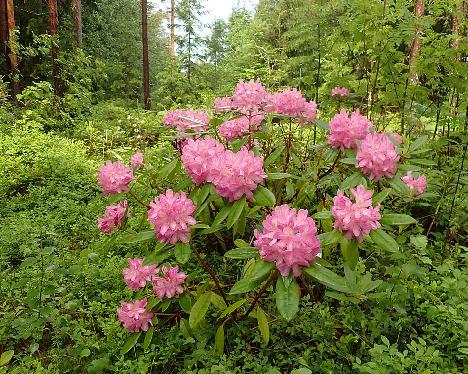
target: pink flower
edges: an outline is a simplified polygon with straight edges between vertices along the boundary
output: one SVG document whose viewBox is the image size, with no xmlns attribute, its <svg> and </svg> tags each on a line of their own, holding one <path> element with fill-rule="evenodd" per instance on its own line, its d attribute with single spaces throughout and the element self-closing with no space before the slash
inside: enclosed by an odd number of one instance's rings
<svg viewBox="0 0 468 374">
<path fill-rule="evenodd" d="M 271 100 L 273 107 L 273 112 L 285 115 L 293 118 L 297 117 L 302 116 L 307 103 L 306 99 L 302 96 L 301 92 L 296 89 L 290 89 L 288 88 L 281 92 L 272 95 Z"/>
<path fill-rule="evenodd" d="M 98 181 L 102 188 L 105 195 L 107 195 L 130 191 L 128 185 L 134 178 L 132 170 L 119 161 L 113 162 L 108 160 L 104 165 L 100 167 L 98 177 Z"/>
<path fill-rule="evenodd" d="M 212 182 L 216 188 L 217 193 L 221 196 L 229 199 L 229 201 L 234 201 L 239 199 L 245 194 L 249 200 L 253 197 L 253 192 L 256 188 L 258 183 L 262 182 L 266 176 L 263 167 L 263 159 L 252 152 L 243 147 L 239 152 L 235 153 L 229 150 L 224 152 L 218 159 L 213 162 L 212 167 L 213 168 L 210 177 Z"/>
<path fill-rule="evenodd" d="M 215 99 L 214 104 L 214 108 L 215 106 L 214 112 L 218 114 L 220 113 L 224 113 L 228 112 L 233 109 L 232 108 L 232 98 L 230 97 L 220 97 Z"/>
<path fill-rule="evenodd" d="M 163 266 L 162 269 L 163 277 L 154 277 L 152 281 L 153 281 L 153 289 L 155 294 L 161 299 L 165 298 L 163 297 L 171 298 L 177 294 L 182 294 L 184 291 L 182 285 L 185 281 L 187 277 L 183 272 L 179 272 L 179 266 L 170 267 L 168 270 L 166 266 Z"/>
<path fill-rule="evenodd" d="M 192 229 L 188 226 L 195 224 L 196 220 L 191 216 L 195 211 L 195 206 L 191 200 L 187 198 L 185 192 L 179 192 L 174 194 L 172 190 L 168 189 L 165 194 L 159 195 L 154 201 L 150 203 L 150 207 L 148 211 L 148 219 L 154 226 L 157 237 L 160 242 L 174 244 L 178 242 L 188 243 L 189 239 L 189 234 Z"/>
<path fill-rule="evenodd" d="M 314 123 L 317 117 L 317 105 L 314 100 L 309 102 L 305 103 L 302 114 L 299 116 L 298 120 L 299 124 L 304 125 L 311 124 L 309 123 Z"/>
<path fill-rule="evenodd" d="M 356 141 L 364 139 L 372 126 L 372 123 L 365 117 L 360 114 L 359 109 L 353 112 L 348 117 L 348 112 L 343 109 L 333 117 L 330 123 L 330 133 L 327 137 L 331 146 L 336 148 L 340 148 L 343 150 L 346 148 L 356 148 Z"/>
<path fill-rule="evenodd" d="M 357 150 L 356 160 L 357 160 L 356 166 L 365 174 L 369 175 L 370 179 L 378 180 L 384 177 L 392 177 L 396 172 L 397 168 L 397 164 L 400 158 L 395 147 L 385 133 L 369 133 L 361 143 Z"/>
<path fill-rule="evenodd" d="M 110 233 L 114 228 L 118 228 L 122 227 L 127 210 L 128 205 L 128 201 L 123 201 L 116 205 L 111 205 L 106 208 L 105 213 L 106 216 L 103 218 L 98 218 L 98 228 L 104 233 Z"/>
<path fill-rule="evenodd" d="M 344 234 L 348 240 L 354 237 L 361 243 L 364 237 L 369 234 L 372 230 L 379 228 L 381 226 L 379 222 L 381 218 L 380 211 L 380 203 L 372 208 L 372 198 L 373 192 L 365 189 L 363 185 L 359 185 L 356 189 L 350 189 L 355 200 L 355 204 L 339 190 L 337 195 L 333 199 L 334 204 L 331 212 L 335 220 L 334 227 Z"/>
<path fill-rule="evenodd" d="M 144 157 L 143 153 L 139 152 L 137 153 L 136 153 L 131 157 L 131 161 L 130 163 L 132 168 L 138 167 L 142 167 L 144 164 Z"/>
<path fill-rule="evenodd" d="M 124 281 L 128 287 L 133 290 L 138 291 L 146 286 L 146 282 L 151 281 L 154 275 L 159 272 L 159 268 L 155 265 L 143 266 L 143 259 L 139 258 L 132 258 L 127 259 L 128 263 L 128 267 L 123 270 Z"/>
<path fill-rule="evenodd" d="M 343 87 L 334 87 L 331 94 L 332 96 L 336 96 L 338 95 L 342 97 L 345 97 L 349 95 L 349 92 L 347 88 Z"/>
<path fill-rule="evenodd" d="M 219 130 L 219 134 L 223 137 L 230 142 L 235 139 L 240 138 L 247 134 L 251 131 L 256 131 L 264 116 L 263 114 L 255 114 L 250 116 L 242 116 L 238 118 L 232 119 L 225 122 L 220 126 Z"/>
<path fill-rule="evenodd" d="M 186 145 L 183 147 L 181 159 L 189 175 L 195 184 L 199 185 L 207 181 L 212 170 L 211 163 L 212 165 L 213 160 L 221 156 L 225 150 L 224 146 L 218 141 L 208 136 L 203 139 L 194 140 L 192 139 L 188 139 Z"/>
<path fill-rule="evenodd" d="M 145 298 L 139 301 L 129 302 L 121 302 L 121 308 L 118 309 L 118 319 L 124 326 L 128 331 L 132 332 L 147 331 L 152 322 L 151 320 L 154 315 L 152 311 L 146 311 L 147 303 L 147 299 Z"/>
<path fill-rule="evenodd" d="M 260 257 L 266 261 L 275 262 L 277 268 L 283 276 L 288 276 L 291 270 L 296 277 L 301 275 L 300 265 L 306 267 L 315 262 L 317 256 L 320 251 L 320 241 L 316 235 L 317 231 L 314 220 L 307 215 L 307 210 L 301 209 L 298 211 L 285 204 L 275 208 L 273 212 L 267 216 L 263 223 L 263 234 L 256 230 L 254 232 L 255 238 L 254 245 L 259 249 Z"/>
<path fill-rule="evenodd" d="M 241 80 L 237 85 L 234 91 L 232 99 L 232 107 L 243 112 L 262 110 L 268 103 L 269 99 L 269 94 L 259 80 L 250 80 L 249 82 L 245 82 Z"/>
<path fill-rule="evenodd" d="M 403 138 L 398 133 L 394 132 L 390 132 L 389 135 L 396 141 L 400 144 L 404 143 L 403 142 Z"/>
<path fill-rule="evenodd" d="M 175 109 L 177 110 L 170 111 L 165 114 L 163 118 L 163 123 L 167 126 L 172 126 L 177 128 L 179 133 L 185 133 L 189 129 L 195 132 L 199 132 L 207 130 L 209 127 L 209 118 L 208 114 L 204 111 L 197 111 L 190 109 L 185 110 L 179 109 Z"/>
<path fill-rule="evenodd" d="M 414 178 L 411 171 L 408 171 L 406 175 L 402 177 L 401 178 L 411 191 L 416 190 L 415 195 L 419 195 L 424 193 L 427 186 L 427 181 L 425 176 L 423 175 L 419 176 L 418 178 Z"/>
</svg>

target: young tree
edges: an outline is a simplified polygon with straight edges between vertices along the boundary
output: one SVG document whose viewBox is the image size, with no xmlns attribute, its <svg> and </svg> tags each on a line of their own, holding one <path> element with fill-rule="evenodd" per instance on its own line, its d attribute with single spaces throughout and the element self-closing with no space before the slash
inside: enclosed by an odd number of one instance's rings
<svg viewBox="0 0 468 374">
<path fill-rule="evenodd" d="M 81 4 L 81 0 L 73 0 L 72 8 L 73 8 L 74 30 L 75 37 L 75 41 L 78 47 L 82 48 L 82 23 Z"/>
<path fill-rule="evenodd" d="M 147 0 L 142 0 L 141 3 L 142 13 L 141 11 L 142 21 L 142 36 L 143 58 L 143 79 L 144 101 L 144 106 L 146 110 L 150 110 L 151 108 L 150 86 L 149 79 L 149 68 L 148 45 L 148 38 L 147 11 L 148 9 L 147 4 Z"/>
<path fill-rule="evenodd" d="M 176 53 L 175 44 L 175 0 L 170 0 L 170 55 L 174 57 L 175 57 Z"/>
<path fill-rule="evenodd" d="M 414 12 L 416 19 L 417 27 L 416 25 L 416 30 L 411 47 L 409 56 L 410 84 L 417 84 L 419 80 L 416 69 L 416 61 L 418 53 L 421 48 L 421 37 L 423 32 L 421 27 L 419 23 L 420 18 L 423 16 L 425 11 L 424 0 L 415 0 Z"/>
<path fill-rule="evenodd" d="M 52 69 L 55 95 L 59 97 L 63 97 L 62 87 L 62 83 L 60 75 L 60 67 L 58 61 L 58 54 L 59 50 L 58 45 L 58 37 L 57 33 L 58 27 L 58 17 L 57 0 L 48 0 L 48 5 L 49 23 L 51 38 L 51 47 Z"/>
<path fill-rule="evenodd" d="M 214 66 L 216 72 L 220 64 L 223 59 L 225 54 L 227 50 L 227 42 L 226 38 L 227 34 L 227 25 L 225 21 L 219 19 L 214 21 L 213 25 L 211 25 L 211 32 L 210 36 L 206 39 L 205 44 L 207 51 L 206 56 L 209 62 L 211 62 Z"/>
</svg>

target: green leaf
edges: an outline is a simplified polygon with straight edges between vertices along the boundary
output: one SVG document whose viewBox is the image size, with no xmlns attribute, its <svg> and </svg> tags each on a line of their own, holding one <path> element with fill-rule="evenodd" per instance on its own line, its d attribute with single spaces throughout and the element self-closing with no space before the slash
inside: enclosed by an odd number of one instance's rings
<svg viewBox="0 0 468 374">
<path fill-rule="evenodd" d="M 358 244 L 356 240 L 352 239 L 353 240 L 345 240 L 341 242 L 341 251 L 346 265 L 347 264 L 350 268 L 350 269 L 354 270 L 358 262 L 359 257 Z"/>
<path fill-rule="evenodd" d="M 292 177 L 292 175 L 288 173 L 278 172 L 274 172 L 276 173 L 267 173 L 267 175 L 268 179 L 272 180 L 276 180 L 288 178 Z"/>
<path fill-rule="evenodd" d="M 425 249 L 428 243 L 427 237 L 424 235 L 418 235 L 416 236 L 411 236 L 410 241 L 410 243 L 414 245 L 415 247 L 419 249 Z"/>
<path fill-rule="evenodd" d="M 257 258 L 258 258 L 259 254 L 259 252 L 257 248 L 253 247 L 245 247 L 243 248 L 239 248 L 233 249 L 225 253 L 224 256 L 228 258 L 236 259 Z"/>
<path fill-rule="evenodd" d="M 323 233 L 318 235 L 321 245 L 322 249 L 324 247 L 333 245 L 338 243 L 342 238 L 342 236 L 340 232 L 336 230 L 334 230 L 329 232 Z"/>
<path fill-rule="evenodd" d="M 137 233 L 124 233 L 117 238 L 116 242 L 120 244 L 129 244 L 141 242 L 149 240 L 155 238 L 155 234 L 154 230 L 149 230 L 151 231 L 145 231 Z"/>
<path fill-rule="evenodd" d="M 174 171 L 178 164 L 179 161 L 176 157 L 175 159 L 171 161 L 160 169 L 157 176 L 158 179 L 163 179 L 167 177 L 173 171 Z"/>
<path fill-rule="evenodd" d="M 189 324 L 192 329 L 197 327 L 204 318 L 207 312 L 211 302 L 211 292 L 206 292 L 201 295 L 194 305 L 192 307 L 189 317 Z"/>
<path fill-rule="evenodd" d="M 267 262 L 260 260 L 254 266 L 251 272 L 249 277 L 242 279 L 235 283 L 230 292 L 231 295 L 249 292 L 259 286 L 270 274 L 274 267 L 273 263 Z"/>
<path fill-rule="evenodd" d="M 321 211 L 316 213 L 315 212 L 312 217 L 319 220 L 332 218 L 331 212 L 329 211 Z"/>
<path fill-rule="evenodd" d="M 394 178 L 388 180 L 388 182 L 393 189 L 398 192 L 403 194 L 407 193 L 408 189 L 408 188 L 404 182 L 403 182 L 399 176 L 395 176 Z"/>
<path fill-rule="evenodd" d="M 413 224 L 417 222 L 414 218 L 408 215 L 402 214 L 384 214 L 381 220 L 380 221 L 381 224 L 392 225 L 396 225 Z"/>
<path fill-rule="evenodd" d="M 0 357 L 0 366 L 4 366 L 8 364 L 13 357 L 14 355 L 14 350 L 10 350 L 3 352 L 1 356 Z"/>
<path fill-rule="evenodd" d="M 318 119 L 315 120 L 318 128 L 324 131 L 328 131 L 330 128 L 330 127 L 329 123 L 323 121 Z"/>
<path fill-rule="evenodd" d="M 296 369 L 291 371 L 290 374 L 310 374 L 313 372 L 309 369 L 304 367 L 302 368 Z"/>
<path fill-rule="evenodd" d="M 141 332 L 137 333 L 132 333 L 128 339 L 126 341 L 121 349 L 120 353 L 123 355 L 125 354 L 133 348 L 136 344 L 141 334 Z"/>
<path fill-rule="evenodd" d="M 144 259 L 143 264 L 145 266 L 153 264 L 159 264 L 161 259 L 164 258 L 165 254 L 169 255 L 165 258 L 169 257 L 170 253 L 168 253 L 170 247 L 166 247 L 166 243 L 160 243 L 158 242 L 154 251 L 148 256 Z"/>
<path fill-rule="evenodd" d="M 358 171 L 349 176 L 342 182 L 340 186 L 340 190 L 347 190 L 351 188 L 355 187 L 359 184 L 360 184 L 362 177 L 362 175 L 360 171 Z"/>
<path fill-rule="evenodd" d="M 218 328 L 215 335 L 215 344 L 216 352 L 219 354 L 223 354 L 224 350 L 224 338 L 225 340 L 224 333 L 224 324 L 221 324 Z"/>
<path fill-rule="evenodd" d="M 351 165 L 355 165 L 356 163 L 356 158 L 354 157 L 347 157 L 349 158 L 344 158 L 340 160 L 340 162 L 346 164 Z"/>
<path fill-rule="evenodd" d="M 410 162 L 418 165 L 431 166 L 436 166 L 437 164 L 435 161 L 427 159 L 410 159 Z"/>
<path fill-rule="evenodd" d="M 314 279 L 318 281 L 326 286 L 331 288 L 337 291 L 342 292 L 349 293 L 350 291 L 345 278 L 340 276 L 332 271 L 318 264 L 315 264 L 303 269 L 304 273 Z"/>
<path fill-rule="evenodd" d="M 145 337 L 143 343 L 143 349 L 146 351 L 148 348 L 152 340 L 153 335 L 154 331 L 154 327 L 152 326 L 150 326 L 145 335 Z"/>
<path fill-rule="evenodd" d="M 236 310 L 241 306 L 248 300 L 245 299 L 241 299 L 239 300 L 233 304 L 227 307 L 219 317 L 220 320 L 230 314 Z"/>
<path fill-rule="evenodd" d="M 274 206 L 276 202 L 275 195 L 267 188 L 262 186 L 258 186 L 253 195 L 253 200 L 256 205 L 261 206 Z"/>
<path fill-rule="evenodd" d="M 388 252 L 390 252 L 394 253 L 399 251 L 399 247 L 398 244 L 391 236 L 381 229 L 375 229 L 377 230 L 372 230 L 370 233 L 370 237 L 374 243 L 375 244 L 382 249 Z"/>
<path fill-rule="evenodd" d="M 231 206 L 229 205 L 225 206 L 224 206 L 215 217 L 211 226 L 214 227 L 219 226 L 227 217 L 228 216 L 231 209 Z"/>
<path fill-rule="evenodd" d="M 418 149 L 427 141 L 428 137 L 427 135 L 422 135 L 409 145 L 409 153 L 413 153 L 414 152 Z"/>
<path fill-rule="evenodd" d="M 259 330 L 264 342 L 265 347 L 268 344 L 269 340 L 269 327 L 268 320 L 263 309 L 259 306 L 257 307 L 256 316 Z"/>
<path fill-rule="evenodd" d="M 174 251 L 177 262 L 184 264 L 190 259 L 192 252 L 192 251 L 191 247 L 189 243 L 183 243 L 179 242 L 175 245 L 175 249 Z"/>
<path fill-rule="evenodd" d="M 385 200 L 385 198 L 391 194 L 392 193 L 392 189 L 390 188 L 384 188 L 384 189 L 375 195 L 373 196 L 372 200 L 374 205 L 381 202 Z"/>
<path fill-rule="evenodd" d="M 223 298 L 219 295 L 213 292 L 211 292 L 211 304 L 213 304 L 218 310 L 223 311 L 227 306 Z"/>
<path fill-rule="evenodd" d="M 245 196 L 233 203 L 231 209 L 227 218 L 227 228 L 228 228 L 232 227 L 239 218 L 246 204 Z"/>
<path fill-rule="evenodd" d="M 281 145 L 277 146 L 271 154 L 265 159 L 264 164 L 264 168 L 268 166 L 275 161 L 276 161 L 283 151 L 284 151 L 285 147 L 282 143 Z"/>
<path fill-rule="evenodd" d="M 184 293 L 178 297 L 179 304 L 182 310 L 186 313 L 190 313 L 192 304 L 192 300 L 189 294 L 188 293 Z"/>
<path fill-rule="evenodd" d="M 276 304 L 278 310 L 282 317 L 289 321 L 293 319 L 297 313 L 299 306 L 299 287 L 294 279 L 291 281 L 287 287 L 282 277 L 278 277 L 276 284 L 276 290 L 275 294 Z"/>
</svg>

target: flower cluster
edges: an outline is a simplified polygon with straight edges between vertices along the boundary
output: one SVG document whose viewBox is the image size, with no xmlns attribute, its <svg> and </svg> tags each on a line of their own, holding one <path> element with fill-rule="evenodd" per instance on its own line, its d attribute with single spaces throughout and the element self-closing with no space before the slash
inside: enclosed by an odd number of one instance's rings
<svg viewBox="0 0 468 374">
<path fill-rule="evenodd" d="M 100 167 L 98 177 L 98 182 L 102 188 L 105 195 L 115 194 L 123 192 L 130 192 L 128 185 L 134 178 L 132 170 L 119 161 L 115 162 L 108 160 L 104 165 Z"/>
<path fill-rule="evenodd" d="M 241 111 L 239 112 L 246 113 L 250 111 L 254 111 L 263 110 L 269 103 L 270 95 L 265 88 L 261 83 L 260 80 L 250 80 L 249 82 L 245 82 L 241 80 L 236 86 L 232 98 L 232 108 Z"/>
<path fill-rule="evenodd" d="M 320 251 L 320 242 L 316 235 L 317 231 L 314 220 L 307 215 L 307 210 L 302 209 L 298 210 L 291 208 L 287 204 L 276 207 L 272 213 L 267 216 L 263 223 L 263 234 L 255 229 L 254 234 L 256 239 L 254 245 L 259 249 L 260 257 L 266 261 L 275 262 L 277 268 L 283 276 L 288 276 L 291 270 L 294 276 L 299 276 L 301 272 L 300 266 L 308 266 L 316 261 L 316 257 Z"/>
<path fill-rule="evenodd" d="M 232 110 L 232 98 L 230 97 L 220 97 L 215 99 L 214 104 L 214 112 L 217 114 L 224 113 L 228 112 Z"/>
<path fill-rule="evenodd" d="M 397 168 L 397 164 L 400 158 L 395 147 L 386 134 L 382 133 L 369 133 L 362 141 L 360 146 L 358 147 L 356 157 L 356 166 L 365 174 L 369 175 L 370 179 L 378 180 L 384 177 L 392 177 L 396 172 Z"/>
<path fill-rule="evenodd" d="M 153 318 L 153 311 L 146 311 L 147 304 L 147 300 L 145 297 L 144 299 L 131 302 L 121 302 L 121 308 L 118 309 L 118 317 L 126 329 L 131 332 L 147 331 L 149 327 L 152 323 L 151 319 Z"/>
<path fill-rule="evenodd" d="M 174 297 L 176 294 L 180 294 L 184 292 L 182 285 L 185 281 L 187 277 L 185 273 L 179 271 L 179 266 L 170 267 L 169 269 L 164 265 L 161 270 L 164 277 L 153 277 L 152 281 L 153 283 L 153 288 L 155 295 L 162 299 L 165 297 L 170 298 Z"/>
<path fill-rule="evenodd" d="M 199 185 L 208 181 L 211 171 L 211 164 L 213 160 L 221 157 L 225 150 L 224 146 L 218 141 L 208 136 L 203 139 L 192 140 L 194 139 L 188 139 L 186 145 L 183 147 L 182 152 L 181 159 L 189 175 L 195 184 Z"/>
<path fill-rule="evenodd" d="M 190 109 L 185 110 L 179 109 L 175 109 L 177 110 L 170 111 L 165 114 L 163 118 L 163 123 L 168 126 L 176 127 L 180 133 L 185 133 L 189 129 L 195 132 L 199 132 L 207 130 L 209 127 L 209 118 L 208 114 L 204 111 L 197 111 Z"/>
<path fill-rule="evenodd" d="M 128 203 L 127 201 L 123 201 L 115 205 L 111 205 L 106 208 L 105 213 L 105 218 L 98 218 L 98 226 L 99 230 L 104 233 L 108 233 L 112 232 L 114 228 L 118 228 L 122 227 L 127 211 Z"/>
<path fill-rule="evenodd" d="M 400 178 L 403 180 L 403 181 L 408 187 L 412 192 L 415 191 L 415 195 L 419 195 L 424 193 L 427 185 L 427 181 L 425 176 L 423 175 L 419 176 L 418 178 L 414 178 L 411 171 L 408 171 L 406 175 Z"/>
<path fill-rule="evenodd" d="M 392 137 L 397 143 L 401 144 L 403 143 L 403 139 L 402 136 L 395 132 L 390 132 L 388 135 Z"/>
<path fill-rule="evenodd" d="M 185 192 L 179 192 L 175 194 L 170 188 L 163 194 L 159 195 L 150 205 L 148 212 L 148 219 L 154 226 L 157 237 L 160 242 L 174 244 L 178 242 L 188 243 L 189 239 L 189 234 L 191 230 L 190 225 L 196 224 L 196 220 L 191 216 L 195 211 L 195 206 L 193 202 L 187 198 Z"/>
<path fill-rule="evenodd" d="M 354 203 L 339 190 L 337 195 L 333 199 L 334 204 L 331 212 L 335 220 L 334 227 L 346 235 L 347 240 L 355 237 L 361 243 L 363 239 L 371 231 L 380 227 L 379 219 L 381 219 L 380 210 L 380 203 L 372 208 L 372 198 L 373 192 L 366 190 L 363 185 L 359 185 L 356 189 L 351 189 L 351 192 L 354 197 Z"/>
<path fill-rule="evenodd" d="M 139 152 L 136 152 L 131 158 L 131 159 L 130 163 L 132 168 L 141 167 L 144 165 L 144 157 L 143 153 Z"/>
<path fill-rule="evenodd" d="M 240 199 L 244 194 L 250 200 L 253 196 L 253 191 L 257 188 L 257 184 L 261 183 L 266 177 L 263 167 L 263 159 L 252 152 L 243 147 L 239 152 L 235 153 L 227 149 L 219 158 L 214 160 L 211 164 L 212 169 L 210 175 L 209 181 L 211 181 L 215 187 L 217 192 L 220 196 L 225 197 L 230 201 L 234 201 Z"/>
<path fill-rule="evenodd" d="M 347 88 L 343 87 L 335 87 L 332 89 L 331 96 L 338 96 L 345 97 L 349 95 L 349 91 Z"/>
<path fill-rule="evenodd" d="M 152 277 L 159 272 L 159 268 L 155 265 L 143 266 L 143 259 L 139 258 L 130 259 L 130 257 L 127 261 L 129 266 L 123 270 L 123 274 L 124 280 L 127 286 L 131 289 L 137 291 L 145 287 L 146 283 L 152 280 Z"/>
<path fill-rule="evenodd" d="M 360 115 L 359 109 L 353 112 L 349 116 L 346 110 L 343 109 L 333 117 L 330 123 L 330 133 L 327 137 L 331 146 L 337 148 L 345 149 L 346 148 L 356 148 L 356 141 L 364 139 L 369 132 L 369 130 L 372 126 L 372 123 L 364 116 Z"/>
<path fill-rule="evenodd" d="M 286 89 L 281 92 L 271 95 L 271 106 L 268 110 L 272 112 L 298 119 L 299 123 L 304 124 L 312 123 L 315 121 L 317 114 L 317 106 L 314 101 L 308 102 L 297 89 Z"/>
<path fill-rule="evenodd" d="M 223 137 L 230 142 L 235 139 L 243 137 L 244 135 L 257 130 L 259 125 L 265 116 L 261 114 L 253 114 L 249 116 L 243 116 L 229 120 L 225 122 L 220 126 L 219 130 L 219 134 Z"/>
</svg>

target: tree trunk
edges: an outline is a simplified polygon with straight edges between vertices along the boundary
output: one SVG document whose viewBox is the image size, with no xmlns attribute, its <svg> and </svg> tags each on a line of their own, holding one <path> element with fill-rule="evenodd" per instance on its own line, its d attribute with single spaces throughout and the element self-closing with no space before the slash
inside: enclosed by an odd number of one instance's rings
<svg viewBox="0 0 468 374">
<path fill-rule="evenodd" d="M 189 31 L 188 36 L 188 58 L 187 75 L 188 81 L 190 84 L 191 80 L 191 31 Z"/>
<path fill-rule="evenodd" d="M 423 31 L 419 24 L 420 19 L 424 14 L 425 9 L 424 4 L 424 0 L 415 0 L 415 4 L 414 11 L 417 25 L 416 30 L 415 37 L 414 37 L 410 51 L 409 59 L 410 81 L 411 84 L 417 84 L 419 80 L 417 75 L 416 66 L 416 62 L 417 56 L 421 47 L 421 38 Z"/>
<path fill-rule="evenodd" d="M 6 63 L 7 57 L 7 49 L 8 33 L 7 20 L 6 0 L 0 0 L 0 48 L 2 56 L 4 56 L 4 60 Z"/>
<path fill-rule="evenodd" d="M 142 12 L 142 33 L 143 55 L 143 78 L 144 100 L 144 106 L 146 110 L 150 110 L 151 108 L 150 86 L 149 79 L 149 69 L 148 46 L 148 42 L 147 19 L 147 0 L 141 0 Z"/>
<path fill-rule="evenodd" d="M 60 67 L 58 61 L 58 51 L 59 53 L 57 32 L 58 28 L 58 17 L 57 0 L 48 0 L 48 5 L 49 23 L 51 38 L 51 47 L 52 69 L 53 78 L 55 95 L 61 98 L 63 94 L 62 89 L 62 82 L 60 76 Z"/>
<path fill-rule="evenodd" d="M 74 28 L 75 41 L 78 47 L 81 48 L 82 46 L 82 23 L 81 4 L 81 0 L 73 0 L 72 9 L 73 7 Z"/>
<path fill-rule="evenodd" d="M 175 0 L 171 0 L 170 11 L 170 53 L 171 57 L 176 55 L 175 44 Z"/>
<path fill-rule="evenodd" d="M 10 75 L 11 83 L 13 94 L 13 99 L 17 102 L 16 96 L 19 92 L 18 80 L 18 67 L 16 51 L 15 38 L 15 24 L 14 5 L 13 0 L 6 0 L 7 19 L 8 39 L 9 53 L 10 71 Z"/>
</svg>

